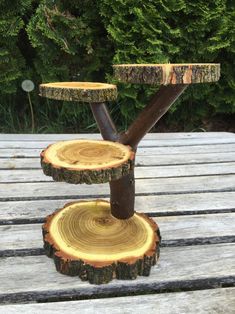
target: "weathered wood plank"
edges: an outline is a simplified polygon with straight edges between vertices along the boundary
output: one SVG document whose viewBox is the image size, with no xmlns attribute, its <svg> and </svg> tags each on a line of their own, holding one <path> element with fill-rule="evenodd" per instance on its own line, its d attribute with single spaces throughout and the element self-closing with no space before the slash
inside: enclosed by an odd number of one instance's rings
<svg viewBox="0 0 235 314">
<path fill-rule="evenodd" d="M 227 152 L 227 153 L 195 154 L 178 154 L 172 155 L 168 154 L 164 155 L 165 154 L 157 155 L 153 155 L 145 156 L 141 155 L 139 156 L 137 152 L 136 163 L 136 164 L 142 166 L 167 165 L 171 165 L 194 164 L 211 163 L 218 162 L 216 163 L 227 162 L 231 162 L 235 161 L 235 153 L 233 152 Z"/>
<path fill-rule="evenodd" d="M 235 213 L 227 213 L 223 214 L 200 215 L 170 216 L 153 218 L 159 225 L 162 234 L 162 238 L 168 245 L 171 243 L 182 240 L 182 245 L 184 240 L 190 239 L 201 238 L 208 238 L 217 237 L 218 239 L 221 237 L 234 236 L 234 241 L 235 239 L 234 227 L 235 223 Z"/>
<path fill-rule="evenodd" d="M 63 302 L 28 304 L 6 305 L 2 306 L 3 313 L 8 314 L 24 313 L 25 314 L 40 313 L 47 314 L 56 313 L 61 314 L 74 312 L 74 308 L 78 312 L 84 314 L 106 314 L 110 313 L 115 314 L 136 314 L 140 313 L 153 314 L 170 314 L 174 313 L 187 314 L 219 314 L 223 313 L 230 314 L 234 314 L 235 304 L 235 288 L 219 288 L 217 289 L 210 289 L 198 291 L 194 291 L 148 295 L 108 298 Z"/>
<path fill-rule="evenodd" d="M 204 154 L 209 153 L 218 153 L 231 152 L 235 152 L 235 144 L 218 144 L 216 145 L 201 145 L 189 146 L 155 147 L 140 147 L 138 150 L 138 155 L 145 155 L 149 156 L 149 155 L 172 154 L 196 154 L 200 153 Z M 2 148 L 0 151 L 0 158 L 18 158 L 22 157 L 26 158 L 31 157 L 39 157 L 40 153 L 43 149 L 28 149 L 20 148 L 8 149 Z"/>
<path fill-rule="evenodd" d="M 162 237 L 163 245 L 173 245 L 171 244 L 184 245 L 189 238 L 191 243 L 195 239 L 200 239 L 200 244 L 208 242 L 217 243 L 226 237 L 231 240 L 235 240 L 234 228 L 235 222 L 235 213 L 227 213 L 225 214 L 197 215 L 189 216 L 176 216 L 152 218 L 158 223 Z M 24 250 L 39 249 L 43 247 L 41 224 L 25 224 L 21 225 L 6 225 L 0 226 L 0 255 L 4 256 L 4 251 L 11 250 L 11 255 L 17 254 L 17 250 Z M 195 244 L 197 244 L 199 240 L 195 240 Z"/>
<path fill-rule="evenodd" d="M 235 192 L 220 192 L 216 193 L 189 194 L 167 195 L 159 195 L 155 196 L 151 195 L 147 196 L 137 196 L 136 199 L 135 206 L 137 211 L 159 215 L 172 215 L 198 213 L 202 212 L 209 213 L 235 210 Z M 20 201 L 0 202 L 0 223 L 10 224 L 16 221 L 21 223 L 40 220 L 41 220 L 55 210 L 62 207 L 67 202 L 75 201 L 75 199 L 71 198 L 67 199 L 56 200 L 52 199 L 48 200 Z"/>
<path fill-rule="evenodd" d="M 99 184 L 95 187 L 90 185 L 71 185 L 64 182 L 47 182 L 43 183 L 39 182 L 40 183 L 0 183 L 0 200 L 3 201 L 12 200 L 37 199 L 44 198 L 65 198 L 78 196 L 79 198 L 88 197 L 109 196 L 109 188 L 107 184 Z M 191 193 L 195 192 L 199 193 L 204 192 L 235 191 L 235 175 L 216 175 L 214 176 L 185 177 L 149 179 L 136 179 L 136 195 L 165 194 L 174 194 Z"/>
<path fill-rule="evenodd" d="M 195 164 L 212 163 L 235 162 L 235 152 L 226 152 L 228 153 L 196 154 L 177 154 L 173 155 L 169 154 L 153 155 L 145 156 L 147 155 L 138 155 L 137 153 L 136 160 L 136 166 L 153 166 L 176 165 Z M 0 169 L 36 169 L 40 168 L 41 170 L 40 162 L 39 158 L 0 158 Z"/>
<path fill-rule="evenodd" d="M 56 140 L 54 141 L 60 140 L 73 139 L 78 137 L 76 136 L 83 136 L 87 138 L 101 138 L 100 134 L 96 133 L 90 134 L 91 133 L 87 134 L 0 134 L 0 141 L 28 141 L 37 140 L 35 141 Z M 167 132 L 169 133 L 150 133 L 146 134 L 144 139 L 155 139 L 159 140 L 172 139 L 184 138 L 185 139 L 190 138 L 188 139 L 195 138 L 222 138 L 233 137 L 235 134 L 228 132 L 189 132 L 191 133 L 183 132 L 179 132 L 173 133 Z"/>
<path fill-rule="evenodd" d="M 159 264 L 152 268 L 151 277 L 140 277 L 133 281 L 119 281 L 115 280 L 107 285 L 92 286 L 86 282 L 82 282 L 75 277 L 65 276 L 56 272 L 54 265 L 52 260 L 45 256 L 36 256 L 12 257 L 0 259 L 0 280 L 2 284 L 0 287 L 0 302 L 16 302 L 43 300 L 49 301 L 53 299 L 67 298 L 71 300 L 72 298 L 77 297 L 81 298 L 86 296 L 105 295 L 119 295 L 125 293 L 135 293 L 143 291 L 147 293 L 161 291 L 164 289 L 180 289 L 206 288 L 218 286 L 224 284 L 231 285 L 235 283 L 235 244 L 219 244 L 217 245 L 209 245 L 182 247 L 170 247 L 162 248 L 160 260 Z"/>
<path fill-rule="evenodd" d="M 139 145 L 141 147 L 151 146 L 160 147 L 185 146 L 204 145 L 227 144 L 235 144 L 235 136 L 230 136 L 223 138 L 194 138 L 190 139 L 185 138 L 179 139 L 166 139 L 162 140 L 146 139 L 141 141 Z M 0 148 L 11 149 L 23 148 L 34 149 L 42 149 L 46 147 L 50 144 L 57 141 L 36 141 L 0 141 Z M 86 138 L 81 134 L 74 138 L 77 139 L 81 139 Z"/>
<path fill-rule="evenodd" d="M 10 169 L 8 170 L 17 169 L 41 169 L 40 162 L 39 158 L 5 158 L 7 159 L 0 158 L 0 169 Z"/>
<path fill-rule="evenodd" d="M 231 152 L 235 152 L 235 144 L 220 144 L 212 145 L 214 144 L 210 145 L 198 145 L 174 146 L 158 147 L 152 146 L 154 147 L 140 147 L 137 152 L 137 154 L 142 155 L 150 155 L 171 154 L 197 154 L 218 153 Z M 0 151 L 0 152 L 4 150 L 5 149 L 1 150 Z"/>
<path fill-rule="evenodd" d="M 235 174 L 235 162 L 230 163 L 221 163 L 193 165 L 159 166 L 148 167 L 144 167 L 140 166 L 136 167 L 135 176 L 137 179 L 144 178 L 154 178 L 169 177 L 192 176 L 212 175 L 225 174 Z M 15 169 L 11 170 L 0 170 L 0 183 L 15 182 L 46 182 L 53 181 L 52 177 L 45 176 L 42 171 L 42 169 L 34 169 L 28 170 Z"/>
</svg>

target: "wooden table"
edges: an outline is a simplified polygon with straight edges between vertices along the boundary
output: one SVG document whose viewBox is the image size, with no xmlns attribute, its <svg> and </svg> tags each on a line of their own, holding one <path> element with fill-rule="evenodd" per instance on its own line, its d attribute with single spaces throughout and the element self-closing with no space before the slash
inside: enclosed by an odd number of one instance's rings
<svg viewBox="0 0 235 314">
<path fill-rule="evenodd" d="M 51 178 L 43 175 L 39 162 L 39 152 L 50 143 L 64 139 L 79 138 L 100 138 L 100 135 L 4 135 L 0 135 L 0 290 L 0 313 L 68 313 L 72 312 L 87 313 L 206 313 L 235 313 L 235 231 L 235 134 L 220 132 L 222 133 L 180 133 L 148 134 L 140 144 L 137 155 L 136 182 L 136 209 L 149 214 L 158 222 L 163 237 L 160 260 L 152 270 L 150 277 L 139 277 L 133 281 L 113 281 L 106 285 L 92 285 L 73 277 L 64 276 L 55 271 L 52 260 L 43 255 L 41 225 L 45 216 L 70 200 L 92 198 L 107 198 L 109 191 L 108 184 L 92 186 L 52 182 Z"/>
</svg>

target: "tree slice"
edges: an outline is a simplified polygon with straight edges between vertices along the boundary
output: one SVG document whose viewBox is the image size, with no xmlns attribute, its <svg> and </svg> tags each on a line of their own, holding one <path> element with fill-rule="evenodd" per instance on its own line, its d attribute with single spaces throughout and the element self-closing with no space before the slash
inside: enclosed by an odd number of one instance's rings
<svg viewBox="0 0 235 314">
<path fill-rule="evenodd" d="M 66 204 L 64 208 L 58 210 L 51 215 L 47 217 L 43 229 L 44 247 L 47 255 L 54 258 L 57 271 L 70 276 L 78 276 L 83 280 L 87 280 L 91 283 L 98 284 L 107 283 L 114 278 L 121 279 L 134 279 L 139 275 L 148 276 L 150 273 L 151 266 L 155 265 L 159 255 L 159 248 L 160 236 L 158 226 L 154 221 L 143 214 L 136 213 L 131 218 L 123 220 L 117 219 L 111 215 L 109 202 L 102 200 L 96 200 L 92 201 L 83 201 Z"/>
<path fill-rule="evenodd" d="M 172 84 L 189 84 L 210 82 L 214 82 L 219 80 L 220 74 L 220 64 L 121 64 L 119 65 L 114 65 L 114 75 L 119 81 L 124 82 L 130 83 L 151 84 L 167 85 Z"/>
<path fill-rule="evenodd" d="M 55 82 L 57 83 L 40 84 L 40 94 L 41 96 L 53 99 L 69 101 L 76 101 L 92 103 L 110 101 L 117 99 L 117 89 L 115 85 L 102 83 L 82 82 Z"/>
<path fill-rule="evenodd" d="M 49 176 L 52 176 L 55 181 L 63 181 L 74 184 L 83 183 L 91 184 L 94 183 L 104 183 L 109 181 L 116 180 L 128 174 L 132 169 L 134 161 L 134 153 L 130 146 L 124 145 L 116 142 L 91 140 L 70 140 L 68 141 L 62 141 L 48 146 L 41 154 L 41 163 L 44 173 Z"/>
</svg>

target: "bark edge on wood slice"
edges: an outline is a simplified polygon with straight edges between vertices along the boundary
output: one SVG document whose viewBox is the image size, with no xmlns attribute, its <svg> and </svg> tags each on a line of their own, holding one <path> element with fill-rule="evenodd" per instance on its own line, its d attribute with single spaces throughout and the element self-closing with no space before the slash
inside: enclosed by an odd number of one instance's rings
<svg viewBox="0 0 235 314">
<path fill-rule="evenodd" d="M 61 141 L 54 144 L 49 145 L 46 149 L 41 152 L 41 164 L 44 174 L 51 177 L 56 181 L 62 181 L 73 184 L 77 184 L 84 183 L 88 184 L 99 183 L 105 183 L 113 180 L 117 180 L 124 176 L 128 175 L 134 166 L 134 159 L 135 155 L 130 146 L 111 141 L 78 139 L 78 140 Z"/>
<path fill-rule="evenodd" d="M 116 85 L 104 83 L 82 82 L 56 82 L 54 83 L 41 84 L 39 88 L 40 90 L 40 96 L 58 100 L 73 101 L 85 102 L 90 103 L 96 103 L 108 101 L 116 100 L 117 96 L 117 89 Z"/>
<path fill-rule="evenodd" d="M 144 214 L 140 213 L 136 213 L 130 219 L 122 220 L 117 219 L 111 215 L 109 202 L 102 200 L 94 200 L 92 201 L 82 201 L 69 203 L 46 218 L 46 221 L 42 227 L 44 244 L 44 248 L 47 256 L 53 258 L 55 263 L 56 269 L 60 273 L 71 276 L 76 276 L 93 284 L 101 284 L 110 282 L 113 279 L 135 279 L 138 275 L 149 276 L 151 267 L 155 265 L 159 256 L 160 234 L 157 224 L 150 218 Z"/>
<path fill-rule="evenodd" d="M 131 83 L 166 85 L 175 84 L 191 84 L 198 83 L 215 82 L 219 80 L 220 74 L 220 64 L 207 63 L 203 64 L 127 64 L 113 65 L 114 71 L 114 75 L 116 79 L 122 82 Z"/>
</svg>

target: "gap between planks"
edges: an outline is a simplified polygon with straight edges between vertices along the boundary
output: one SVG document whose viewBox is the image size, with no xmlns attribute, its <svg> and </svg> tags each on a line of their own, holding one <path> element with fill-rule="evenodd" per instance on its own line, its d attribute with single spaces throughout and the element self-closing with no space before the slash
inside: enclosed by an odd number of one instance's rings
<svg viewBox="0 0 235 314">
<path fill-rule="evenodd" d="M 33 301 L 45 301 L 66 299 L 71 300 L 75 298 L 81 299 L 86 297 L 95 296 L 106 296 L 141 293 L 141 292 L 148 293 L 167 291 L 202 289 L 229 286 L 234 286 L 235 282 L 235 266 L 234 262 L 235 254 L 235 244 L 214 244 L 208 245 L 184 247 L 166 247 L 162 249 L 159 264 L 152 268 L 150 277 L 139 277 L 133 281 L 128 280 L 124 281 L 115 280 L 107 285 L 101 285 L 97 286 L 81 281 L 75 277 L 65 276 L 56 272 L 53 261 L 45 256 L 36 256 L 12 257 L 0 259 L 0 281 L 5 284 L 0 286 L 0 302 L 5 303 Z"/>
<path fill-rule="evenodd" d="M 44 183 L 0 183 L 0 202 L 7 201 L 28 200 L 45 199 L 88 198 L 107 197 L 109 194 L 109 188 L 107 184 L 100 184 L 95 187 L 91 185 L 79 185 L 79 189 L 76 185 L 72 185 L 62 182 L 46 182 Z M 214 175 L 216 176 L 186 177 L 147 179 L 136 179 L 136 195 L 144 196 L 153 195 L 187 194 L 195 193 L 224 192 L 235 192 L 235 175 Z"/>
<path fill-rule="evenodd" d="M 208 214 L 211 213 L 230 212 L 235 210 L 235 192 L 220 192 L 216 193 L 189 194 L 169 195 L 160 195 L 156 196 L 150 195 L 148 197 L 144 196 L 137 196 L 136 198 L 135 207 L 137 211 L 147 213 L 152 216 L 167 216 L 198 214 L 204 213 Z M 31 223 L 29 221 L 42 222 L 45 217 L 57 209 L 63 207 L 65 203 L 76 201 L 73 197 L 68 199 L 54 200 L 56 199 L 46 200 L 21 201 L 3 202 L 0 203 L 0 223 L 3 224 L 26 223 Z M 104 198 L 107 200 L 110 198 Z"/>
<path fill-rule="evenodd" d="M 162 240 L 162 246 L 179 246 L 205 244 L 211 244 L 231 242 L 235 242 L 234 228 L 235 222 L 235 214 L 231 213 L 227 213 L 225 214 L 198 215 L 190 216 L 187 215 L 178 217 L 179 216 L 161 217 L 152 217 L 158 224 L 161 232 Z M 43 254 L 42 248 L 43 246 L 41 224 L 28 224 L 24 225 L 16 225 L 0 226 L 0 236 L 1 240 L 0 247 L 0 256 L 34 255 Z"/>
<path fill-rule="evenodd" d="M 101 139 L 100 133 L 92 133 L 66 134 L 63 133 L 59 134 L 29 134 L 10 133 L 6 134 L 0 134 L 0 141 L 6 141 L 25 140 L 23 141 L 33 140 L 42 141 L 46 139 L 51 140 L 60 140 L 73 139 L 78 137 L 76 136 L 83 136 L 86 138 L 94 138 Z M 172 139 L 185 138 L 189 139 L 194 138 L 223 138 L 232 137 L 235 135 L 230 132 L 175 132 L 157 133 L 152 132 L 145 135 L 144 139 L 154 139 L 159 140 L 164 139 Z"/>
<path fill-rule="evenodd" d="M 235 144 L 235 135 L 230 137 L 220 138 L 221 137 L 215 138 L 199 138 L 189 139 L 185 138 L 177 139 L 166 139 L 162 140 L 150 139 L 145 139 L 140 142 L 139 148 L 144 147 L 172 147 L 187 146 L 204 145 L 229 144 Z M 43 148 L 55 142 L 51 140 L 39 141 L 31 140 L 33 141 L 20 141 L 14 140 L 16 141 L 0 141 L 0 148 L 4 148 L 8 149 L 13 148 L 28 148 L 32 149 Z M 74 139 L 84 139 L 88 137 L 78 136 Z M 96 139 L 91 137 L 89 138 Z"/>
<path fill-rule="evenodd" d="M 235 304 L 235 288 L 219 288 L 215 289 L 210 289 L 193 291 L 147 295 L 130 296 L 95 299 L 75 301 L 65 302 L 57 302 L 15 305 L 6 305 L 2 307 L 4 313 L 9 314 L 23 313 L 28 314 L 37 313 L 50 314 L 55 312 L 59 314 L 70 313 L 74 312 L 74 309 L 80 313 L 85 314 L 137 314 L 141 313 L 152 314 L 170 314 L 174 313 L 187 314 L 200 314 L 219 313 L 234 314 Z"/>
<path fill-rule="evenodd" d="M 158 155 L 149 155 L 147 156 L 143 155 L 139 156 L 137 153 L 136 160 L 136 166 L 141 166 L 145 167 L 154 166 L 160 166 L 183 165 L 194 165 L 217 163 L 217 164 L 222 163 L 228 163 L 235 162 L 235 153 L 231 152 L 226 153 L 210 154 L 177 154 L 169 155 L 171 154 L 165 155 L 164 154 Z M 0 158 L 0 170 L 13 169 L 41 169 L 40 163 L 40 159 L 35 157 L 35 158 L 30 157 L 28 158 Z"/>
<path fill-rule="evenodd" d="M 159 178 L 187 177 L 193 176 L 197 176 L 225 174 L 235 174 L 235 161 L 230 163 L 220 163 L 220 167 L 215 163 L 199 165 L 163 166 L 153 166 L 147 167 L 137 166 L 135 170 L 135 175 L 136 179 Z M 44 175 L 42 169 L 32 169 L 30 170 L 18 169 L 6 170 L 0 170 L 0 183 L 20 183 L 27 182 L 51 182 L 54 180 L 52 178 Z"/>
<path fill-rule="evenodd" d="M 196 153 L 194 154 L 203 153 L 203 154 L 210 153 L 218 153 L 231 152 L 235 152 L 235 144 L 219 144 L 215 145 L 207 145 L 189 146 L 155 147 L 140 147 L 137 152 L 138 156 L 145 155 L 149 155 L 170 154 L 189 154 Z M 9 148 L 11 149 L 5 148 L 0 148 L 0 158 L 35 158 L 39 157 L 42 148 Z"/>
</svg>

